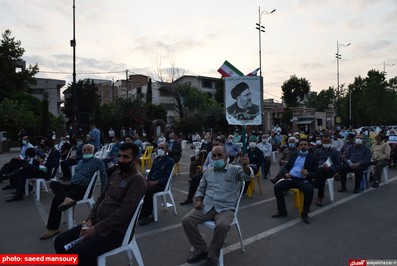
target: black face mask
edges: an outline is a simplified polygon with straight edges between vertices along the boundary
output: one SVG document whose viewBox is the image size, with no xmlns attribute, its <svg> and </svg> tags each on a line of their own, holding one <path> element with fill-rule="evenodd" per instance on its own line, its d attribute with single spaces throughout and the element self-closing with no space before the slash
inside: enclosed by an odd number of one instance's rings
<svg viewBox="0 0 397 266">
<path fill-rule="evenodd" d="M 118 162 L 118 166 L 121 172 L 124 173 L 128 173 L 133 167 L 133 166 L 132 162 L 128 163 L 124 162 Z"/>
</svg>

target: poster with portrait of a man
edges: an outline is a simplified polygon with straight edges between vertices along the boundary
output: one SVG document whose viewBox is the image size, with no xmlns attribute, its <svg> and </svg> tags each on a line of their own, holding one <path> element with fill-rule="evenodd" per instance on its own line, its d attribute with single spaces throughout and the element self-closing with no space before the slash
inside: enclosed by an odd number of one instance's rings
<svg viewBox="0 0 397 266">
<path fill-rule="evenodd" d="M 238 77 L 229 77 L 225 78 L 225 98 L 226 118 L 229 125 L 258 125 L 262 124 L 262 98 L 263 92 L 261 84 L 262 84 L 262 78 L 257 76 L 242 76 Z"/>
</svg>

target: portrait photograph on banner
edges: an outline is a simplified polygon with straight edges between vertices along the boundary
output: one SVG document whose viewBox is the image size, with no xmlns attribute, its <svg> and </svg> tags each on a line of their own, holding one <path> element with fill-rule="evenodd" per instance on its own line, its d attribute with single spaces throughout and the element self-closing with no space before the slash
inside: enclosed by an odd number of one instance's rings
<svg viewBox="0 0 397 266">
<path fill-rule="evenodd" d="M 261 77 L 255 76 L 240 76 L 238 77 L 229 77 L 225 78 L 225 98 L 226 118 L 229 125 L 258 125 L 262 124 L 262 115 L 263 93 L 262 87 L 261 85 L 262 81 Z"/>
</svg>

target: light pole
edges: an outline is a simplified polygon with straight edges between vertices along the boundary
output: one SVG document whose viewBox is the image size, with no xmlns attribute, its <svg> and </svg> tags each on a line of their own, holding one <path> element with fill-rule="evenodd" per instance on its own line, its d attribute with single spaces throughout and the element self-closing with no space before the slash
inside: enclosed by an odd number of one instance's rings
<svg viewBox="0 0 397 266">
<path fill-rule="evenodd" d="M 72 95 L 72 101 L 74 121 L 75 123 L 77 120 L 77 97 L 76 92 L 77 94 L 76 81 L 76 48 L 75 29 L 75 0 L 73 0 L 73 38 L 70 42 L 71 47 L 73 47 L 73 72 Z"/>
<path fill-rule="evenodd" d="M 341 122 L 340 119 L 340 94 L 339 77 L 339 60 L 341 59 L 341 55 L 339 52 L 339 48 L 342 47 L 346 47 L 350 45 L 352 43 L 344 44 L 339 44 L 338 40 L 337 43 L 337 51 L 336 55 L 337 63 L 337 121 L 335 122 L 339 123 Z"/>
<path fill-rule="evenodd" d="M 384 60 L 383 65 L 383 72 L 385 77 L 386 75 L 386 66 L 392 66 L 397 65 L 395 63 L 391 64 L 386 64 Z"/>
<path fill-rule="evenodd" d="M 265 10 L 261 12 L 260 7 L 259 8 L 259 23 L 256 23 L 256 29 L 258 30 L 259 34 L 259 60 L 260 76 L 262 76 L 261 58 L 261 33 L 264 32 L 265 32 L 265 28 L 261 23 L 261 18 L 263 14 L 270 14 L 275 12 L 277 10 L 275 9 L 274 9 L 270 12 L 268 12 Z"/>
</svg>

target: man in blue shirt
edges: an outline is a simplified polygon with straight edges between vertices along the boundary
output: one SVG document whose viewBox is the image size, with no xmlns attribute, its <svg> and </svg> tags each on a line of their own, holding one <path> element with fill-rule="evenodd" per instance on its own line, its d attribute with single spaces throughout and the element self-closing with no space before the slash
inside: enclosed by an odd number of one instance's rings
<svg viewBox="0 0 397 266">
<path fill-rule="evenodd" d="M 363 144 L 363 135 L 357 135 L 354 142 L 355 144 L 349 148 L 347 150 L 343 159 L 345 163 L 340 171 L 341 181 L 341 188 L 337 191 L 342 192 L 346 191 L 346 177 L 348 172 L 353 172 L 355 176 L 355 185 L 353 193 L 360 193 L 360 185 L 363 173 L 363 171 L 367 170 L 371 162 L 371 153 L 370 149 Z"/>
<path fill-rule="evenodd" d="M 165 151 L 167 150 L 167 143 L 163 142 L 158 145 L 158 151 L 157 149 L 158 156 L 154 160 L 151 168 L 149 173 L 147 177 L 147 190 L 145 195 L 141 213 L 140 218 L 138 224 L 141 226 L 146 225 L 154 221 L 152 214 L 153 212 L 153 195 L 156 193 L 164 190 L 171 174 L 174 166 L 174 162 L 168 155 Z"/>
<path fill-rule="evenodd" d="M 95 152 L 99 150 L 100 148 L 100 132 L 98 128 L 96 128 L 95 124 L 91 124 L 90 129 L 91 129 L 89 133 L 89 143 L 93 145 L 95 149 Z"/>
<path fill-rule="evenodd" d="M 304 223 L 308 224 L 311 222 L 308 214 L 310 211 L 310 206 L 313 198 L 314 190 L 312 183 L 312 181 L 316 175 L 318 168 L 318 162 L 316 157 L 312 154 L 308 152 L 309 147 L 309 143 L 307 139 L 300 139 L 298 143 L 299 152 L 292 154 L 290 159 L 285 166 L 282 174 L 283 178 L 276 183 L 274 187 L 274 191 L 277 203 L 278 212 L 271 218 L 287 217 L 287 213 L 284 196 L 284 191 L 285 191 L 291 188 L 296 188 L 300 190 L 304 193 L 304 202 L 303 211 L 301 215 Z"/>
</svg>

